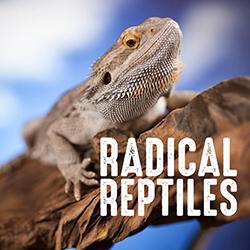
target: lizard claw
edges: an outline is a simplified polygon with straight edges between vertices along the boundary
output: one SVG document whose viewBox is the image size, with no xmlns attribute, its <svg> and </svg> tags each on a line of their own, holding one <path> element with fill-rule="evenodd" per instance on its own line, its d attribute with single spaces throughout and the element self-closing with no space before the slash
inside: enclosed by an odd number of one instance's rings
<svg viewBox="0 0 250 250">
<path fill-rule="evenodd" d="M 65 166 L 62 171 L 63 174 L 66 180 L 65 187 L 65 193 L 68 194 L 70 190 L 72 183 L 73 185 L 73 190 L 74 196 L 77 201 L 79 201 L 81 197 L 81 183 L 85 184 L 87 186 L 91 186 L 98 185 L 99 181 L 95 179 L 97 176 L 95 172 L 87 170 L 88 165 L 92 162 L 90 158 L 86 158 L 80 163 L 69 166 Z"/>
<path fill-rule="evenodd" d="M 74 196 L 77 202 L 78 201 L 79 201 L 81 197 L 81 188 L 80 190 L 81 186 L 80 188 L 80 182 L 78 182 L 74 184 Z"/>
<path fill-rule="evenodd" d="M 88 186 L 92 186 L 100 184 L 99 183 L 99 181 L 95 179 L 88 179 L 83 176 L 80 178 L 80 180 L 81 182 Z"/>
<path fill-rule="evenodd" d="M 71 184 L 72 183 L 68 180 L 66 180 L 65 187 L 65 193 L 68 194 L 70 190 Z"/>
<path fill-rule="evenodd" d="M 91 158 L 88 158 L 84 159 L 82 163 L 79 165 L 82 165 L 81 171 L 81 175 L 79 179 L 81 182 L 88 186 L 89 186 L 88 182 L 89 183 L 93 183 L 91 182 L 89 182 L 88 179 L 92 179 L 97 177 L 96 173 L 92 171 L 88 170 L 87 169 L 88 166 L 91 162 Z M 91 185 L 93 184 L 90 184 L 90 186 Z"/>
<path fill-rule="evenodd" d="M 79 201 L 81 197 L 81 195 L 80 182 L 76 182 L 78 183 L 73 183 L 74 188 L 73 192 L 74 190 L 74 197 L 76 201 Z M 68 180 L 66 180 L 65 187 L 65 193 L 68 194 L 70 190 L 70 188 L 72 184 L 72 182 Z"/>
</svg>

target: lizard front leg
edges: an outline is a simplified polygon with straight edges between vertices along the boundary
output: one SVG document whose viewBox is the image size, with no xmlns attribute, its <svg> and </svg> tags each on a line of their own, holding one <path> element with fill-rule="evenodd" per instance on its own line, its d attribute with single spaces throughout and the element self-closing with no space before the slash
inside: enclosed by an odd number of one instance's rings
<svg viewBox="0 0 250 250">
<path fill-rule="evenodd" d="M 96 175 L 94 172 L 86 170 L 91 161 L 90 157 L 82 161 L 79 152 L 75 149 L 74 145 L 82 145 L 86 144 L 89 136 L 86 127 L 86 122 L 84 119 L 71 117 L 72 118 L 63 118 L 57 121 L 50 126 L 47 134 L 49 138 L 50 144 L 55 155 L 57 162 L 58 167 L 64 177 L 66 181 L 65 188 L 65 192 L 68 193 L 71 185 L 73 184 L 74 188 L 74 196 L 76 200 L 80 200 L 81 196 L 80 187 L 81 182 L 88 186 L 97 185 L 98 181 L 95 179 Z"/>
<path fill-rule="evenodd" d="M 184 107 L 186 105 L 194 98 L 199 94 L 198 92 L 190 91 L 172 91 L 174 92 L 169 94 L 171 95 L 168 97 L 167 98 L 167 107 L 171 110 L 178 108 Z"/>
</svg>

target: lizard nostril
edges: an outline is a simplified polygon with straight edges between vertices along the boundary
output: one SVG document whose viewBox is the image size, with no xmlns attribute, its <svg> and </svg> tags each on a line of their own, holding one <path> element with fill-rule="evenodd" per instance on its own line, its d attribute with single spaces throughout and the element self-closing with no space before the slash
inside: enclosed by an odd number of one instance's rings
<svg viewBox="0 0 250 250">
<path fill-rule="evenodd" d="M 108 72 L 106 72 L 103 77 L 103 82 L 105 85 L 110 83 L 111 81 L 111 74 Z"/>
</svg>

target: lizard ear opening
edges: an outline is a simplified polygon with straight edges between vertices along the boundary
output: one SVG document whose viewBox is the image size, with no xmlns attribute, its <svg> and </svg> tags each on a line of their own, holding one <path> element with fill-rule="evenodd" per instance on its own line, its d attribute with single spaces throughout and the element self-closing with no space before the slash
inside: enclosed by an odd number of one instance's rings
<svg viewBox="0 0 250 250">
<path fill-rule="evenodd" d="M 110 73 L 108 72 L 106 72 L 103 77 L 103 84 L 107 85 L 108 84 L 111 82 L 112 78 Z"/>
</svg>

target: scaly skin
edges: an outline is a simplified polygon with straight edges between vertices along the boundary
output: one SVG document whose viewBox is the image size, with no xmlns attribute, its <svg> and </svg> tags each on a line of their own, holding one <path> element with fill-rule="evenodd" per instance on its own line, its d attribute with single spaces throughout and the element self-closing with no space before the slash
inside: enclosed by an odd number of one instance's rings
<svg viewBox="0 0 250 250">
<path fill-rule="evenodd" d="M 25 130 L 24 134 L 29 147 L 29 153 L 32 157 L 56 164 L 66 180 L 65 191 L 68 192 L 72 183 L 74 187 L 74 195 L 76 200 L 80 200 L 80 182 L 90 186 L 98 184 L 95 173 L 87 170 L 91 160 L 81 154 L 88 146 L 92 137 L 97 133 L 105 129 L 115 127 L 122 129 L 129 129 L 136 133 L 145 130 L 164 114 L 166 106 L 165 99 L 160 97 L 164 95 L 168 96 L 180 74 L 182 66 L 180 59 L 180 54 L 182 35 L 178 24 L 170 18 L 149 18 L 139 25 L 126 29 L 111 48 L 94 64 L 91 75 L 85 82 L 65 94 L 45 117 L 29 124 Z"/>
</svg>

